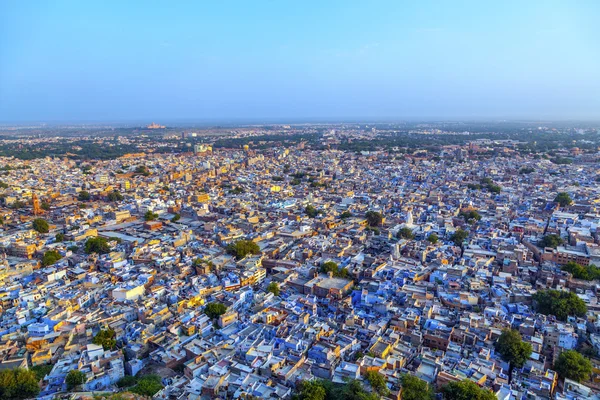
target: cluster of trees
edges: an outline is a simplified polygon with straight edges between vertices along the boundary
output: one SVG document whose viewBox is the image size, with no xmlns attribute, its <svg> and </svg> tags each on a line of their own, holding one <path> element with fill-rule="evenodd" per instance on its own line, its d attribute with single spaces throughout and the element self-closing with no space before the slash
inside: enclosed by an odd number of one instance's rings
<svg viewBox="0 0 600 400">
<path fill-rule="evenodd" d="M 110 252 L 110 246 L 106 238 L 100 237 L 96 237 L 94 238 L 90 238 L 86 241 L 85 246 L 85 252 L 88 254 L 96 253 L 99 254 L 106 254 Z"/>
<path fill-rule="evenodd" d="M 292 399 L 297 400 L 373 400 L 377 400 L 390 394 L 384 376 L 374 371 L 369 371 L 364 375 L 368 386 L 363 385 L 359 380 L 350 380 L 343 385 L 339 385 L 327 380 L 320 380 L 304 381 L 298 387 Z M 492 391 L 480 387 L 471 380 L 466 379 L 462 381 L 449 383 L 440 388 L 444 400 L 496 400 L 496 397 Z M 433 400 L 435 396 L 433 388 L 426 382 L 414 376 L 406 374 L 400 378 L 402 400 Z"/>
<path fill-rule="evenodd" d="M 348 218 L 351 218 L 353 216 L 351 212 L 347 211 L 345 211 L 340 214 L 340 218 L 344 220 Z"/>
<path fill-rule="evenodd" d="M 332 272 L 333 277 L 345 278 L 349 278 L 350 274 L 347 268 L 342 268 L 340 269 L 336 262 L 331 261 L 330 261 L 323 263 L 320 269 L 322 273 L 326 273 Z"/>
<path fill-rule="evenodd" d="M 150 171 L 148 167 L 143 165 L 136 166 L 135 173 L 138 174 L 145 176 L 149 176 L 150 175 Z"/>
<path fill-rule="evenodd" d="M 470 189 L 475 190 L 487 189 L 489 192 L 497 194 L 501 192 L 501 188 L 499 185 L 495 184 L 491 178 L 486 177 L 486 178 L 481 179 L 480 184 L 469 184 L 466 186 Z"/>
<path fill-rule="evenodd" d="M 47 221 L 41 218 L 37 218 L 32 221 L 32 229 L 38 232 L 39 233 L 48 233 L 49 231 L 49 225 Z"/>
<path fill-rule="evenodd" d="M 122 201 L 123 199 L 123 195 L 119 192 L 120 191 L 114 190 L 107 195 L 107 200 L 111 202 Z"/>
<path fill-rule="evenodd" d="M 218 318 L 221 315 L 226 313 L 227 309 L 227 308 L 223 303 L 217 302 L 211 302 L 206 305 L 204 312 L 209 318 L 214 319 Z"/>
<path fill-rule="evenodd" d="M 546 235 L 538 242 L 538 246 L 542 247 L 543 248 L 548 247 L 555 248 L 563 243 L 563 240 L 559 235 L 555 234 L 548 234 L 550 235 Z"/>
<path fill-rule="evenodd" d="M 374 211 L 368 211 L 365 215 L 367 222 L 370 227 L 377 227 L 381 225 L 383 221 L 383 217 L 381 213 Z"/>
<path fill-rule="evenodd" d="M 14 369 L 8 369 L 0 371 L 0 399 L 15 400 L 33 398 L 39 394 L 40 390 L 35 372 L 25 369 L 18 368 Z"/>
<path fill-rule="evenodd" d="M 464 219 L 466 223 L 473 223 L 482 219 L 481 215 L 475 210 L 467 210 L 465 211 L 461 211 L 460 214 Z"/>
<path fill-rule="evenodd" d="M 562 270 L 571 273 L 574 278 L 579 279 L 590 281 L 600 279 L 600 268 L 599 268 L 593 264 L 586 266 L 581 265 L 571 261 L 562 267 Z"/>
<path fill-rule="evenodd" d="M 95 336 L 92 341 L 93 344 L 100 345 L 106 350 L 113 350 L 116 346 L 116 335 L 113 329 L 110 328 L 106 330 L 100 330 Z"/>
<path fill-rule="evenodd" d="M 143 396 L 152 397 L 163 388 L 162 382 L 160 376 L 152 374 L 148 375 L 144 375 L 140 377 L 136 376 L 125 376 L 117 382 L 117 387 L 122 388 L 129 388 L 130 392 Z"/>
<path fill-rule="evenodd" d="M 62 257 L 58 251 L 56 250 L 49 250 L 44 253 L 44 254 L 42 258 L 42 266 L 47 266 L 52 265 L 61 259 Z"/>
<path fill-rule="evenodd" d="M 238 260 L 245 258 L 249 254 L 260 254 L 260 248 L 258 244 L 252 241 L 246 240 L 241 240 L 234 243 L 230 244 L 226 247 L 226 252 L 231 255 L 232 255 Z"/>
<path fill-rule="evenodd" d="M 294 394 L 293 399 L 298 400 L 323 400 L 327 399 L 346 400 L 360 399 L 361 400 L 377 400 L 381 397 L 373 392 L 368 392 L 361 382 L 353 379 L 342 385 L 337 385 L 328 380 L 317 380 L 305 381 L 300 384 L 296 393 Z"/>
<path fill-rule="evenodd" d="M 533 295 L 534 304 L 536 311 L 545 315 L 553 315 L 559 320 L 566 321 L 568 316 L 575 316 L 582 317 L 587 313 L 587 308 L 583 300 L 578 297 L 575 293 L 549 289 L 547 290 L 541 290 Z"/>
<path fill-rule="evenodd" d="M 561 207 L 565 207 L 570 205 L 572 202 L 572 200 L 569 194 L 565 192 L 562 192 L 558 193 L 554 200 L 554 202 L 559 204 Z"/>
</svg>

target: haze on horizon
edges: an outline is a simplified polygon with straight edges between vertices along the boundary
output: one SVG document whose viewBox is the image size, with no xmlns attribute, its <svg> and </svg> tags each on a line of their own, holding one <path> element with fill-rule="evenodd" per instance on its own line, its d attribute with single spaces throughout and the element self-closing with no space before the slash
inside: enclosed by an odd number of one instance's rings
<svg viewBox="0 0 600 400">
<path fill-rule="evenodd" d="M 600 119 L 600 1 L 509 1 L 503 2 L 367 1 L 236 1 L 228 2 L 56 1 L 48 2 L 0 1 L 0 122 L 61 121 L 151 121 L 241 119 L 294 119 L 413 118 Z"/>
</svg>

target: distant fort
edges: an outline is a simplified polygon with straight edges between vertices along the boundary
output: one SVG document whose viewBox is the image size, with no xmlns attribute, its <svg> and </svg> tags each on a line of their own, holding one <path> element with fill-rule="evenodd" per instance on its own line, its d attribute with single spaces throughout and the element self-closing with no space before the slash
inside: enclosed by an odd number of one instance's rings
<svg viewBox="0 0 600 400">
<path fill-rule="evenodd" d="M 163 125 L 160 125 L 153 122 L 151 124 L 147 125 L 147 129 L 164 129 L 167 128 Z"/>
</svg>

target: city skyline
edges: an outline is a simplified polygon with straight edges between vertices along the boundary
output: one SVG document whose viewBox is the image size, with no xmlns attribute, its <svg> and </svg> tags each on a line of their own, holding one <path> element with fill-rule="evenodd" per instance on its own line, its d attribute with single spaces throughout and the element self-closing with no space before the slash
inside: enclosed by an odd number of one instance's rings
<svg viewBox="0 0 600 400">
<path fill-rule="evenodd" d="M 0 63 L 0 123 L 50 122 L 199 121 L 203 120 L 308 121 L 431 119 L 456 119 L 599 120 L 600 98 L 600 55 L 598 43 L 600 6 L 594 2 L 531 2 L 496 5 L 462 2 L 458 4 L 419 4 L 388 2 L 364 4 L 358 2 L 282 4 L 268 2 L 232 4 L 231 8 L 183 2 L 172 8 L 155 3 L 143 8 L 141 4 L 55 2 L 27 7 L 17 3 L 0 4 L 0 59 L 9 61 Z"/>
</svg>

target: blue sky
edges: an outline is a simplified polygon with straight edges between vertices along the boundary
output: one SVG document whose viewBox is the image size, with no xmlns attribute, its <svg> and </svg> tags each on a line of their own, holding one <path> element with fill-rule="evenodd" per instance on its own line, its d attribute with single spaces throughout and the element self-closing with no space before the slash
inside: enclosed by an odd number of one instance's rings
<svg viewBox="0 0 600 400">
<path fill-rule="evenodd" d="M 90 121 L 264 119 L 459 118 L 600 119 L 600 1 L 374 1 L 92 1 L 22 1 L 0 0 L 0 121 Z"/>
</svg>

